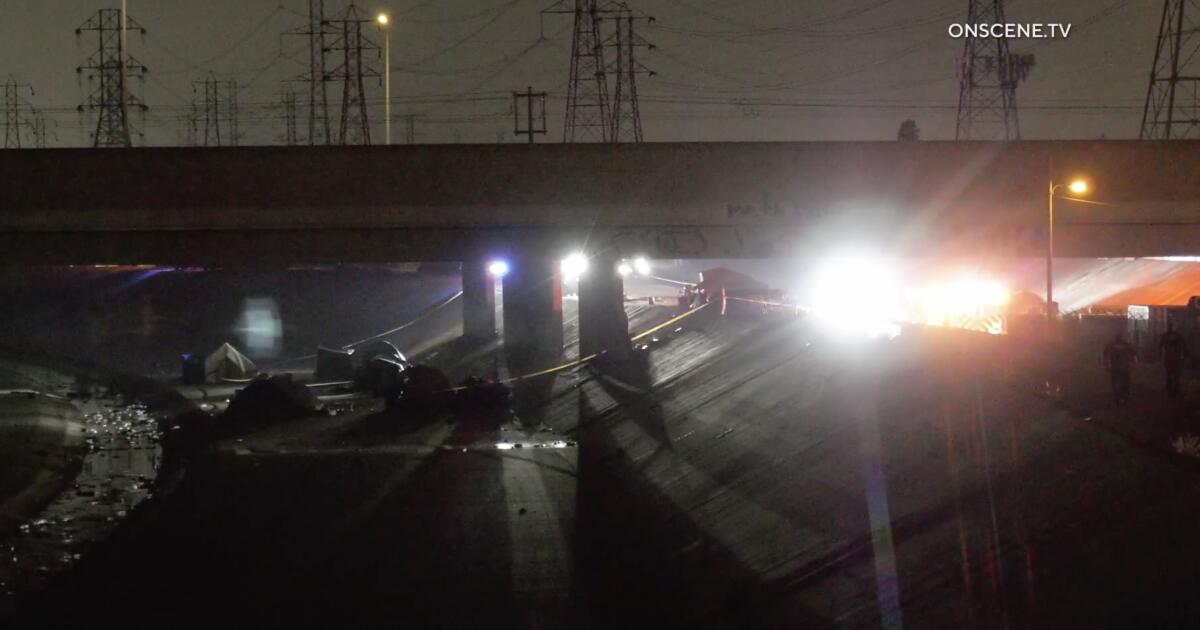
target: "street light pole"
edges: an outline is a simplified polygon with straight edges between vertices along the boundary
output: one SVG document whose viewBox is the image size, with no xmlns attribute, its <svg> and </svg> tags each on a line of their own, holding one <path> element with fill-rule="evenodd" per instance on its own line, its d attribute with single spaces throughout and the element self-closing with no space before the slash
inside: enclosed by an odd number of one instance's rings
<svg viewBox="0 0 1200 630">
<path fill-rule="evenodd" d="M 388 27 L 390 21 L 389 16 L 385 13 L 380 13 L 377 17 L 377 22 L 384 33 L 385 37 L 385 44 L 384 59 L 385 63 L 384 76 L 385 98 L 385 145 L 391 145 L 392 134 L 391 133 L 391 116 L 390 112 L 391 108 L 390 91 L 390 30 Z"/>
<path fill-rule="evenodd" d="M 1063 187 L 1063 184 L 1056 184 L 1050 179 L 1048 189 L 1048 232 L 1046 262 L 1046 318 L 1048 324 L 1052 324 L 1057 314 L 1057 309 L 1054 302 L 1053 291 L 1054 226 L 1054 199 L 1058 189 Z M 1073 194 L 1080 195 L 1086 194 L 1089 188 L 1088 183 L 1082 179 L 1075 179 L 1067 187 Z"/>
<path fill-rule="evenodd" d="M 1046 318 L 1048 323 L 1053 323 L 1057 309 L 1054 305 L 1053 290 L 1053 267 L 1054 245 L 1054 196 L 1057 188 L 1051 179 L 1049 184 L 1048 205 L 1048 232 L 1046 262 Z"/>
</svg>

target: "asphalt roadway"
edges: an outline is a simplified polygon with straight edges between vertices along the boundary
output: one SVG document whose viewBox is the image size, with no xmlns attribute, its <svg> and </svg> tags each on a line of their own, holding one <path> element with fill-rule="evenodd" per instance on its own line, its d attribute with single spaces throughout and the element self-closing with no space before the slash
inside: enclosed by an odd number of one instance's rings
<svg viewBox="0 0 1200 630">
<path fill-rule="evenodd" d="M 499 428 L 441 419 L 388 419 L 361 405 L 332 417 L 306 419 L 221 443 L 192 465 L 180 489 L 138 531 L 119 534 L 15 620 L 21 627 L 436 627 L 440 628 L 779 627 L 833 628 L 1181 627 L 1196 626 L 1200 479 L 1193 465 L 1136 446 L 1004 381 L 992 338 L 912 330 L 892 342 L 852 343 L 832 341 L 798 320 L 723 319 L 707 311 L 646 339 L 641 361 L 604 373 L 579 369 L 523 386 L 517 420 Z M 453 374 L 479 368 L 486 352 L 431 351 Z M 666 308 L 631 308 L 635 333 L 668 318 Z"/>
</svg>

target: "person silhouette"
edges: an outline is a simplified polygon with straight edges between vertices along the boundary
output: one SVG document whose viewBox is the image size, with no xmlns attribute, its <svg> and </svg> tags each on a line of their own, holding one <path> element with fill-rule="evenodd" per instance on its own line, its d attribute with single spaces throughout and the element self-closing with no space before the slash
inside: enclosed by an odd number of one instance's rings
<svg viewBox="0 0 1200 630">
<path fill-rule="evenodd" d="M 1114 400 L 1114 404 L 1122 404 L 1129 401 L 1131 386 L 1131 374 L 1136 360 L 1136 352 L 1132 345 L 1125 341 L 1123 332 L 1117 332 L 1113 341 L 1106 346 L 1103 353 L 1103 363 L 1110 376 Z"/>
<path fill-rule="evenodd" d="M 1177 396 L 1180 392 L 1181 380 L 1184 362 L 1188 355 L 1186 340 L 1181 334 L 1174 330 L 1173 323 L 1168 321 L 1167 331 L 1160 337 L 1159 348 L 1165 372 L 1165 384 L 1167 395 L 1171 397 Z"/>
</svg>

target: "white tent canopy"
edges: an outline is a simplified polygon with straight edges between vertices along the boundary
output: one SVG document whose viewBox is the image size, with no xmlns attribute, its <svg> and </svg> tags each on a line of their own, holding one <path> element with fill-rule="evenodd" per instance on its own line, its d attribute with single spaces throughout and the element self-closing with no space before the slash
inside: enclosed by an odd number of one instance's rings
<svg viewBox="0 0 1200 630">
<path fill-rule="evenodd" d="M 253 377 L 258 373 L 258 369 L 254 362 L 228 343 L 224 343 L 206 358 L 205 364 L 206 382 L 218 382 L 224 380 L 247 380 Z"/>
</svg>

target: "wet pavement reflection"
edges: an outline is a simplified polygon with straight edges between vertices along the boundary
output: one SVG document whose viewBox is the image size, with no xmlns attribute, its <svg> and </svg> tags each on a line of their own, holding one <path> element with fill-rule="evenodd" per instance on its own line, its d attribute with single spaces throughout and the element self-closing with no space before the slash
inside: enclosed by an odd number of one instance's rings
<svg viewBox="0 0 1200 630">
<path fill-rule="evenodd" d="M 54 577 L 64 574 L 83 557 L 91 546 L 105 538 L 140 503 L 151 495 L 151 487 L 161 461 L 155 420 L 141 403 L 126 403 L 114 391 L 91 385 L 83 392 L 70 380 L 64 377 L 52 383 L 40 383 L 49 393 L 68 399 L 83 414 L 84 440 L 87 447 L 80 472 L 73 482 L 34 518 L 20 526 L 18 533 L 0 544 L 0 619 L 12 613 L 22 599 L 44 588 Z"/>
</svg>

